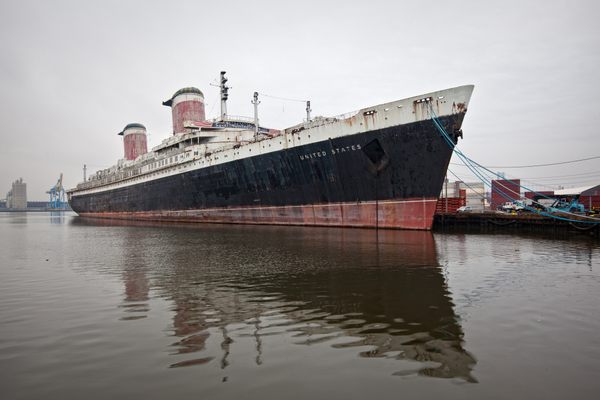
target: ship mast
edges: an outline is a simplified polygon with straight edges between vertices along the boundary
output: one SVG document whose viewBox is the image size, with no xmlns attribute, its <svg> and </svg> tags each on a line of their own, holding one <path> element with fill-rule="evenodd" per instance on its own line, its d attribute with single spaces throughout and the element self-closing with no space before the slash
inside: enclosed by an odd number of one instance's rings
<svg viewBox="0 0 600 400">
<path fill-rule="evenodd" d="M 258 111 L 258 104 L 259 106 L 260 102 L 258 99 L 258 92 L 254 92 L 254 96 L 252 101 L 251 102 L 254 106 L 254 115 L 255 135 L 255 140 L 258 139 L 259 126 Z"/>
<path fill-rule="evenodd" d="M 312 111 L 310 107 L 310 101 L 306 101 L 306 107 L 307 119 L 307 123 L 311 122 L 310 121 L 310 112 Z"/>
<path fill-rule="evenodd" d="M 220 74 L 221 75 L 220 82 L 221 107 L 221 120 L 226 120 L 227 116 L 227 113 L 226 102 L 228 98 L 228 91 L 229 87 L 226 84 L 228 80 L 225 76 L 226 72 L 227 71 L 221 71 Z"/>
</svg>

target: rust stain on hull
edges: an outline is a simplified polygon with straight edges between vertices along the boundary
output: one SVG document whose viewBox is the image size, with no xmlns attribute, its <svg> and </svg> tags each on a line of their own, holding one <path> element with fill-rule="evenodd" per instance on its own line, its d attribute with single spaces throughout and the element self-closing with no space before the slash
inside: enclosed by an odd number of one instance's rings
<svg viewBox="0 0 600 400">
<path fill-rule="evenodd" d="M 354 203 L 320 204 L 296 206 L 285 206 L 221 208 L 194 210 L 154 211 L 146 212 L 119 212 L 81 213 L 80 217 L 177 222 L 245 224 L 285 225 L 375 228 L 400 229 L 431 230 L 437 198 L 421 198 L 389 201 Z"/>
</svg>

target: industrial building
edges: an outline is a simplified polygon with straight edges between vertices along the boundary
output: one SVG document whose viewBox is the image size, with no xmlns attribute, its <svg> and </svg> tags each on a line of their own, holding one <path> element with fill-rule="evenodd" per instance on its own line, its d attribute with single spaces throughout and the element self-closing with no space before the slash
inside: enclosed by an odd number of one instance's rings
<svg viewBox="0 0 600 400">
<path fill-rule="evenodd" d="M 485 186 L 483 182 L 465 182 L 461 181 L 449 182 L 447 179 L 444 184 L 440 198 L 445 199 L 459 198 L 464 200 L 460 202 L 460 205 L 470 206 L 473 210 L 482 211 L 489 208 L 489 204 L 486 198 Z M 453 208 L 449 207 L 449 211 Z"/>
<path fill-rule="evenodd" d="M 560 198 L 575 199 L 584 207 L 586 211 L 600 210 L 600 185 L 587 186 L 583 187 L 538 192 L 528 191 L 521 193 L 520 179 L 511 180 L 491 180 L 491 192 L 486 192 L 484 184 L 480 182 L 469 183 L 460 181 L 453 182 L 445 181 L 438 204 L 437 213 L 454 212 L 459 206 L 470 206 L 472 211 L 498 210 L 505 202 L 514 202 L 527 199 L 526 204 L 531 204 L 532 201 L 548 207 L 552 205 L 553 201 Z"/>
<path fill-rule="evenodd" d="M 583 205 L 587 210 L 600 210 L 600 185 L 595 185 L 593 186 L 588 186 L 576 188 L 563 189 L 555 191 L 554 194 L 556 196 L 562 196 L 573 197 L 577 196 L 579 203 Z"/>
<path fill-rule="evenodd" d="M 6 198 L 6 208 L 11 209 L 27 209 L 27 198 L 26 183 L 24 183 L 22 178 L 19 179 L 12 183 L 12 189 L 7 193 Z"/>
</svg>

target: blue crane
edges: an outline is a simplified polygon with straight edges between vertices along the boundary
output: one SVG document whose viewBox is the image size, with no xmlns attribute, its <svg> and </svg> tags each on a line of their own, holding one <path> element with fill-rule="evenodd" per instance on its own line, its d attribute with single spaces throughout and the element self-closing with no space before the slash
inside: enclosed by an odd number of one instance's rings
<svg viewBox="0 0 600 400">
<path fill-rule="evenodd" d="M 66 204 L 65 197 L 65 191 L 62 184 L 63 174 L 61 173 L 59 178 L 57 182 L 50 190 L 46 192 L 49 196 L 50 199 L 48 204 L 48 208 L 57 210 L 58 209 L 65 209 Z"/>
</svg>

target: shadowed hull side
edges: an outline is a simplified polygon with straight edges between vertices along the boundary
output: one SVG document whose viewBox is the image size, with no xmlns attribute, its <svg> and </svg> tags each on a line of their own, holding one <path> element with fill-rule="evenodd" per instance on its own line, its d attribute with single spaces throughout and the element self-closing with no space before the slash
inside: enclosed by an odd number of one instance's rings
<svg viewBox="0 0 600 400">
<path fill-rule="evenodd" d="M 271 224 L 411 229 L 431 229 L 435 209 L 452 151 L 439 135 L 431 120 L 350 135 L 245 158 L 103 192 L 74 195 L 71 200 L 72 207 L 81 217 L 89 217 L 187 222 Z M 447 130 L 453 134 L 458 133 L 464 114 L 441 118 Z"/>
</svg>

